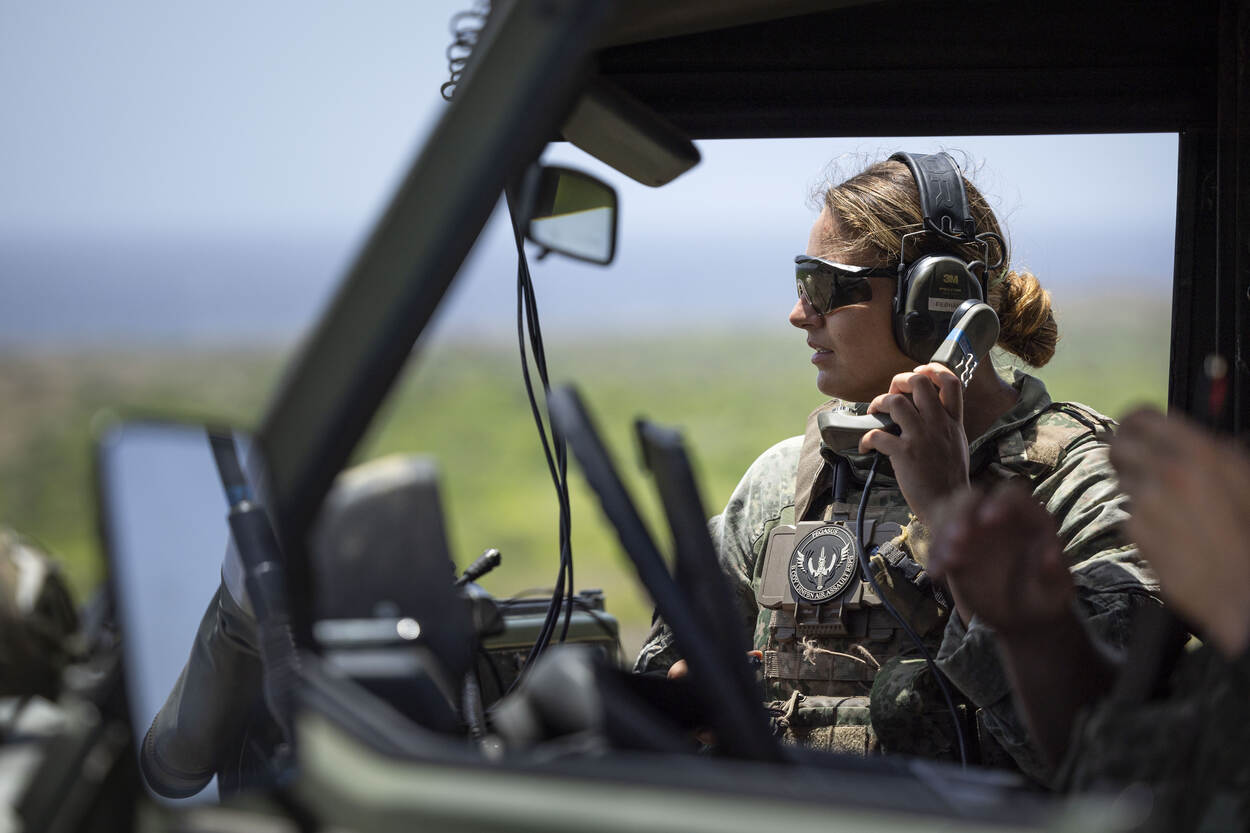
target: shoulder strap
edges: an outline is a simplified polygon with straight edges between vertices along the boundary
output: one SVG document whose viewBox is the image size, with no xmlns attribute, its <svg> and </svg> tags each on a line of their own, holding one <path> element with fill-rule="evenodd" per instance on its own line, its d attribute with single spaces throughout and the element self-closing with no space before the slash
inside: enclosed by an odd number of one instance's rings
<svg viewBox="0 0 1250 833">
<path fill-rule="evenodd" d="M 1114 420 L 1080 403 L 1074 402 L 1052 402 L 1047 409 L 1060 412 L 1070 417 L 1088 428 L 1091 433 L 1100 438 L 1110 437 L 1115 431 L 1117 424 Z"/>
<path fill-rule="evenodd" d="M 836 405 L 836 400 L 830 400 L 814 410 L 808 415 L 796 473 L 795 490 L 795 522 L 808 520 L 807 515 L 812 506 L 813 496 L 820 493 L 829 483 L 831 468 L 820 454 L 821 440 L 816 418 L 819 413 L 829 410 Z"/>
<path fill-rule="evenodd" d="M 973 476 L 986 467 L 996 468 L 1007 476 L 1023 475 L 1036 476 L 1040 470 L 1052 469 L 1057 466 L 1068 448 L 1080 438 L 1090 436 L 1102 441 L 1108 440 L 1114 432 L 1115 421 L 1086 406 L 1070 402 L 1051 402 L 1025 421 L 1015 426 L 1013 431 L 981 446 L 973 456 L 971 470 Z M 1038 421 L 1050 414 L 1058 413 L 1072 422 L 1054 422 L 1038 425 Z M 1031 428 L 1034 435 L 1027 439 L 1021 436 Z"/>
</svg>

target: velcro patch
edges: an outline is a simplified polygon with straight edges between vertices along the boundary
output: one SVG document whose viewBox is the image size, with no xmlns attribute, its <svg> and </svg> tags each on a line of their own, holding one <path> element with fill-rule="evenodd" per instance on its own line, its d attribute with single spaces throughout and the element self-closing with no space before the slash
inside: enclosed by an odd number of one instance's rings
<svg viewBox="0 0 1250 833">
<path fill-rule="evenodd" d="M 1063 446 L 1055 442 L 1044 441 L 1040 439 L 1029 445 L 1026 450 L 1026 458 L 1031 462 L 1039 463 L 1049 468 L 1057 466 L 1063 451 Z"/>
</svg>

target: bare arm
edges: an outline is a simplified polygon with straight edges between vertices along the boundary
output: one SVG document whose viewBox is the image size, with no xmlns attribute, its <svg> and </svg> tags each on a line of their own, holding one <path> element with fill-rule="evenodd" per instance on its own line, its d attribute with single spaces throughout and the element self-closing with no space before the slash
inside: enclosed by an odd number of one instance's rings
<svg viewBox="0 0 1250 833">
<path fill-rule="evenodd" d="M 966 625 L 975 616 L 996 631 L 998 648 L 1018 706 L 1038 747 L 1052 766 L 1063 759 L 1078 711 L 1110 690 L 1116 668 L 1091 639 L 1073 607 L 1075 589 L 1052 518 L 1024 487 L 1007 483 L 987 495 L 969 494 L 950 502 L 939 515 L 930 551 L 930 568 L 936 577 L 944 577 L 954 597 L 956 613 Z"/>
<path fill-rule="evenodd" d="M 1250 514 L 1250 455 L 1233 441 L 1211 435 L 1180 415 L 1167 416 L 1152 410 L 1140 410 L 1127 417 L 1112 447 L 1111 456 L 1125 491 L 1130 495 L 1134 508 L 1127 530 L 1160 578 L 1164 598 L 1201 630 L 1204 636 L 1230 660 L 1242 655 L 1250 644 L 1250 553 L 1245 545 Z"/>
</svg>

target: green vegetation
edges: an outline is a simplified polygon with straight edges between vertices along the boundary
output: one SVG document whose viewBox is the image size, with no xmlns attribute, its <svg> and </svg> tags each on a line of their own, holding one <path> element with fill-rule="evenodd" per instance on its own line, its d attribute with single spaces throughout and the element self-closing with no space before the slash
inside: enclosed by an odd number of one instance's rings
<svg viewBox="0 0 1250 833">
<path fill-rule="evenodd" d="M 102 562 L 95 534 L 89 427 L 100 409 L 220 418 L 254 426 L 284 359 L 278 351 L 224 352 L 92 352 L 33 355 L 0 353 L 0 396 L 7 405 L 0 429 L 0 520 L 35 538 L 61 557 L 76 589 L 82 594 L 101 579 Z M 631 424 L 636 415 L 683 428 L 699 467 L 705 505 L 711 513 L 722 506 L 743 470 L 766 446 L 802 431 L 804 416 L 823 399 L 814 389 L 806 348 L 796 333 L 757 334 L 729 331 L 550 343 L 547 350 L 553 382 L 577 381 L 662 546 L 668 545 L 650 489 L 637 464 Z M 444 475 L 444 498 L 456 561 L 464 566 L 489 545 L 501 549 L 505 563 L 483 583 L 498 596 L 551 584 L 557 561 L 556 503 L 523 388 L 515 346 L 454 343 L 418 355 L 373 428 L 359 459 L 390 453 L 421 453 L 436 456 Z M 1056 398 L 1077 399 L 1115 416 L 1139 400 L 1162 405 L 1166 397 L 1168 310 L 1166 302 L 1118 299 L 1094 301 L 1060 310 L 1064 337 L 1057 359 L 1042 373 Z M 576 468 L 571 463 L 576 586 L 606 588 L 610 610 L 623 621 L 627 652 L 638 647 L 651 611 Z"/>
<path fill-rule="evenodd" d="M 101 580 L 103 563 L 95 530 L 94 489 L 91 443 L 91 421 L 104 410 L 175 416 L 187 419 L 214 417 L 242 424 L 253 423 L 280 364 L 274 351 L 194 353 L 186 351 L 84 350 L 80 352 L 0 353 L 0 400 L 5 404 L 0 426 L 0 520 L 39 542 L 61 558 L 72 585 L 82 595 Z"/>
</svg>

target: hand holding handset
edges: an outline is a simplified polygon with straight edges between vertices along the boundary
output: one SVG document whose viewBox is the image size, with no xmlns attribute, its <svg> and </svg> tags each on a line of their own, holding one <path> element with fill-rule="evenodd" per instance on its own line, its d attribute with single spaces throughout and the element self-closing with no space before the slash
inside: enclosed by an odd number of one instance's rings
<svg viewBox="0 0 1250 833">
<path fill-rule="evenodd" d="M 983 302 L 971 298 L 962 304 L 951 317 L 951 330 L 929 360 L 945 365 L 958 376 L 964 388 L 968 385 L 979 362 L 989 351 L 997 340 L 999 333 L 999 321 L 993 309 Z M 827 411 L 818 415 L 817 422 L 824 445 L 835 452 L 852 452 L 857 451 L 861 437 L 870 430 L 879 429 L 896 435 L 901 430 L 887 414 L 852 415 Z"/>
</svg>

